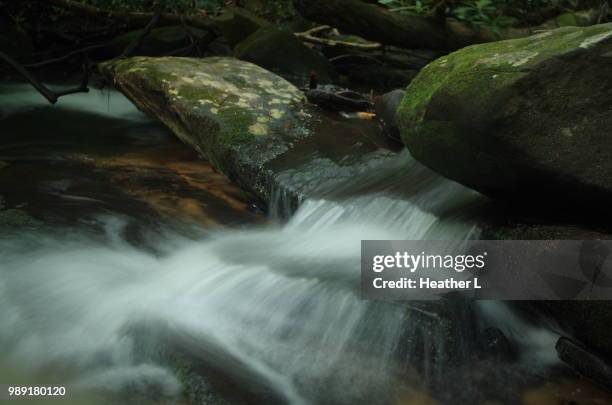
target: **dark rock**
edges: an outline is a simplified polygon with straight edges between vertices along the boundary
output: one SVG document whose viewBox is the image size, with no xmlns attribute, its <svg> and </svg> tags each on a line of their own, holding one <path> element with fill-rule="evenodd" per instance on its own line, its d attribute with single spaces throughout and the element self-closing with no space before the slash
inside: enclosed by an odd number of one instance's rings
<svg viewBox="0 0 612 405">
<path fill-rule="evenodd" d="M 399 105 L 405 94 L 404 90 L 397 89 L 383 95 L 375 100 L 375 110 L 377 119 L 381 125 L 383 133 L 390 138 L 397 141 L 401 141 L 399 130 L 396 124 L 396 113 Z"/>
<path fill-rule="evenodd" d="M 609 72 L 612 60 L 612 23 L 584 28 L 563 28 L 526 38 L 471 46 L 441 58 L 427 66 L 411 83 L 398 112 L 398 122 L 404 142 L 414 157 L 441 174 L 491 196 L 520 201 L 528 194 L 530 202 L 570 201 L 574 203 L 612 198 L 612 140 L 608 131 L 612 124 L 612 76 Z"/>
<path fill-rule="evenodd" d="M 243 8 L 237 7 L 230 7 L 225 9 L 221 15 L 215 19 L 215 26 L 220 33 L 226 38 L 230 46 L 233 47 L 261 28 L 270 26 L 270 23 Z"/>
<path fill-rule="evenodd" d="M 210 54 L 209 56 L 232 56 L 233 52 L 232 48 L 225 37 L 220 36 L 216 38 L 208 44 L 208 50 Z"/>
<path fill-rule="evenodd" d="M 561 337 L 556 344 L 556 348 L 559 358 L 571 366 L 582 375 L 600 384 L 608 390 L 612 390 L 612 366 L 595 354 L 590 352 L 566 337 Z"/>
<path fill-rule="evenodd" d="M 325 57 L 318 52 L 306 46 L 289 31 L 272 27 L 260 29 L 235 47 L 234 54 L 237 58 L 251 62 L 278 74 L 297 85 L 302 86 L 307 83 L 310 73 L 315 73 L 320 83 L 329 83 L 334 75 L 334 68 Z"/>
<path fill-rule="evenodd" d="M 370 65 L 362 66 L 356 65 L 351 67 L 347 70 L 348 78 L 353 82 L 366 84 L 372 88 L 388 90 L 396 88 L 405 88 L 419 72 L 415 70 L 405 70 L 385 65 Z"/>
<path fill-rule="evenodd" d="M 482 350 L 485 355 L 498 359 L 510 361 L 516 358 L 516 350 L 501 330 L 494 327 L 489 327 L 482 331 L 481 337 L 482 345 Z"/>
<path fill-rule="evenodd" d="M 608 301 L 551 301 L 543 304 L 545 307 L 568 333 L 583 344 L 590 350 L 601 356 L 609 362 L 612 362 L 612 302 Z"/>
</svg>

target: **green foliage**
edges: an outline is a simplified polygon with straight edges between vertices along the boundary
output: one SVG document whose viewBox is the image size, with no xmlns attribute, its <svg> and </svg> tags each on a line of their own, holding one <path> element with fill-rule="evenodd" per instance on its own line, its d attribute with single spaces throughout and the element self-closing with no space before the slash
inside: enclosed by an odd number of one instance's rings
<svg viewBox="0 0 612 405">
<path fill-rule="evenodd" d="M 497 35 L 501 34 L 503 29 L 517 25 L 530 25 L 535 19 L 537 24 L 544 22 L 541 18 L 538 22 L 538 16 L 543 15 L 544 10 L 556 10 L 559 14 L 564 11 L 577 10 L 580 6 L 580 0 L 378 0 L 378 3 L 387 7 L 394 12 L 431 17 L 435 15 L 448 17 L 464 22 L 477 30 L 488 29 Z"/>
<path fill-rule="evenodd" d="M 459 20 L 467 23 L 476 29 L 480 29 L 484 27 L 489 28 L 495 35 L 501 35 L 502 29 L 506 28 L 516 23 L 517 19 L 510 16 L 504 15 L 503 7 L 500 7 L 500 2 L 494 2 L 494 0 L 476 0 L 457 7 L 452 10 L 452 15 Z"/>
<path fill-rule="evenodd" d="M 159 6 L 164 12 L 187 13 L 197 9 L 202 9 L 212 13 L 217 12 L 224 4 L 222 0 L 79 0 L 83 3 L 106 9 L 129 11 L 151 11 Z"/>
<path fill-rule="evenodd" d="M 234 0 L 233 4 L 244 8 L 253 13 L 270 21 L 277 22 L 288 20 L 295 17 L 296 13 L 293 7 L 292 0 Z"/>
<path fill-rule="evenodd" d="M 422 0 L 379 0 L 379 3 L 388 7 L 393 11 L 398 12 L 405 14 L 426 15 L 431 14 L 431 8 L 429 4 Z"/>
<path fill-rule="evenodd" d="M 159 7 L 166 12 L 180 13 L 184 14 L 192 12 L 196 10 L 204 10 L 211 14 L 218 14 L 224 7 L 232 4 L 244 7 L 256 13 L 274 20 L 282 20 L 291 17 L 295 13 L 293 9 L 291 0 L 237 0 L 233 1 L 215 0 L 77 0 L 83 3 L 89 4 L 103 9 L 129 11 L 151 11 L 157 7 Z"/>
</svg>

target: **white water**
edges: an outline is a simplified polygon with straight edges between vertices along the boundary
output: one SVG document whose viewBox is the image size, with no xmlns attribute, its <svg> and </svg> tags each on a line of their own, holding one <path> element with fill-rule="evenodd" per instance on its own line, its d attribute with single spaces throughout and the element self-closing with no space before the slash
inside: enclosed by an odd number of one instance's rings
<svg viewBox="0 0 612 405">
<path fill-rule="evenodd" d="M 26 235 L 5 239 L 0 246 L 3 259 L 0 269 L 0 341 L 11 362 L 36 369 L 59 362 L 78 367 L 84 373 L 73 383 L 89 387 L 127 384 L 134 379 L 157 379 L 169 396 L 178 391 L 178 383 L 169 372 L 158 366 L 137 364 L 132 353 L 134 341 L 126 332 L 129 325 L 149 320 L 167 323 L 177 334 L 188 334 L 223 351 L 219 358 L 230 356 L 293 404 L 315 401 L 325 391 L 325 397 L 348 403 L 358 399 L 364 402 L 388 389 L 396 371 L 406 359 L 397 356 L 402 344 L 400 340 L 406 321 L 406 310 L 402 306 L 362 301 L 359 295 L 360 239 L 448 238 L 467 237 L 473 230 L 469 224 L 451 223 L 445 231 L 435 216 L 410 203 L 381 195 L 362 197 L 340 203 L 308 200 L 285 226 L 217 233 L 197 242 L 173 236 L 159 244 L 160 253 L 154 255 L 139 250 L 118 238 L 120 228 L 109 225 L 107 242 L 88 240 L 86 236 L 28 235 L 31 245 L 23 241 Z"/>
<path fill-rule="evenodd" d="M 268 388 L 281 403 L 387 403 L 397 381 L 403 381 L 410 356 L 406 337 L 417 327 L 402 304 L 362 301 L 359 295 L 360 241 L 364 239 L 438 239 L 458 241 L 478 236 L 473 223 L 458 214 L 474 194 L 427 171 L 403 154 L 385 170 L 357 180 L 357 185 L 375 182 L 402 169 L 407 175 L 382 186 L 377 191 L 337 202 L 327 199 L 305 201 L 286 225 L 214 233 L 198 241 L 170 234 L 158 242 L 154 253 L 136 248 L 120 237 L 123 224 L 116 218 L 106 218 L 107 237 L 61 232 L 32 232 L 1 237 L 0 241 L 0 341 L 7 365 L 25 368 L 32 373 L 58 366 L 67 371 L 68 384 L 85 389 L 118 392 L 125 388 L 147 390 L 153 386 L 166 397 L 176 396 L 182 387 L 172 371 L 155 357 L 140 355 L 141 336 L 133 333 L 134 328 L 144 325 L 148 335 L 154 336 L 160 324 L 181 349 L 202 353 L 207 366 L 223 368 L 229 377 Z M 397 195 L 396 189 L 409 190 L 407 194 Z"/>
</svg>

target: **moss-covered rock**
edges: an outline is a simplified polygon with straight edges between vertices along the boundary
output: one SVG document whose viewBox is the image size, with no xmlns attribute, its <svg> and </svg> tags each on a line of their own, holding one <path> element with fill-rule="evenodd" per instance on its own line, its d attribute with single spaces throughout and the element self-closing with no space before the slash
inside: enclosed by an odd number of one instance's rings
<svg viewBox="0 0 612 405">
<path fill-rule="evenodd" d="M 293 142 L 310 134 L 302 123 L 304 115 L 302 110 L 304 99 L 303 93 L 287 81 L 253 64 L 230 58 L 212 58 L 200 59 L 169 57 L 163 58 L 135 57 L 102 63 L 99 70 L 107 77 L 142 110 L 159 119 L 186 143 L 192 146 L 211 162 L 216 168 L 263 199 L 267 199 L 269 191 L 268 172 L 264 169 L 264 165 L 290 148 Z"/>
<path fill-rule="evenodd" d="M 234 51 L 236 57 L 256 64 L 278 74 L 297 85 L 302 85 L 306 83 L 311 72 L 315 73 L 320 83 L 329 83 L 334 73 L 333 67 L 325 57 L 316 51 L 307 47 L 290 31 L 273 27 L 267 27 L 259 30 L 237 45 Z"/>
<path fill-rule="evenodd" d="M 515 199 L 529 195 L 531 201 L 564 198 L 584 199 L 586 195 L 609 198 L 612 194 L 612 138 L 609 131 L 612 126 L 612 23 L 585 28 L 569 27 L 546 32 L 527 38 L 471 46 L 441 58 L 428 65 L 410 84 L 397 116 L 402 138 L 414 157 L 443 175 L 491 196 Z"/>
</svg>

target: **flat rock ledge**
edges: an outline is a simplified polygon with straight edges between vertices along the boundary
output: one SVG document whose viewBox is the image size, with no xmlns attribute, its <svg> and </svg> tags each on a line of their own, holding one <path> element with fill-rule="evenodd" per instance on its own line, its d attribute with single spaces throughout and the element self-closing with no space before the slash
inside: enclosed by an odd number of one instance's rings
<svg viewBox="0 0 612 405">
<path fill-rule="evenodd" d="M 106 62 L 100 65 L 99 70 L 107 78 L 140 109 L 149 115 L 160 120 L 176 134 L 181 140 L 195 149 L 225 175 L 263 200 L 269 201 L 271 190 L 270 177 L 274 174 L 265 167 L 267 163 L 289 150 L 296 141 L 308 137 L 311 132 L 307 127 L 309 114 L 305 109 L 305 100 L 302 92 L 284 79 L 253 64 L 231 58 L 207 58 L 203 59 L 172 57 L 155 58 L 145 57 L 134 57 Z"/>
</svg>

